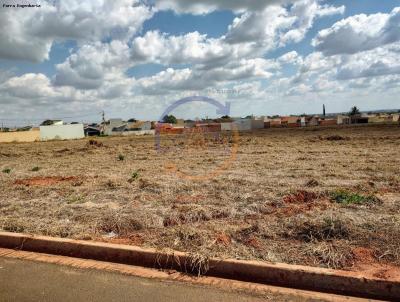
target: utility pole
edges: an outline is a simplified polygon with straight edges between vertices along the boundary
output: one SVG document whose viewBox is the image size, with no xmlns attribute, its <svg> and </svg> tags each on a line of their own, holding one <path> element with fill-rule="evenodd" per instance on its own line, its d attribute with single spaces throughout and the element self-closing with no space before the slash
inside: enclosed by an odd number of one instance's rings
<svg viewBox="0 0 400 302">
<path fill-rule="evenodd" d="M 324 103 L 323 105 L 323 115 L 325 118 L 326 115 L 326 111 Z"/>
<path fill-rule="evenodd" d="M 102 111 L 102 125 L 100 130 L 102 135 L 103 133 L 104 135 L 106 121 L 105 118 L 105 113 L 103 109 Z"/>
</svg>

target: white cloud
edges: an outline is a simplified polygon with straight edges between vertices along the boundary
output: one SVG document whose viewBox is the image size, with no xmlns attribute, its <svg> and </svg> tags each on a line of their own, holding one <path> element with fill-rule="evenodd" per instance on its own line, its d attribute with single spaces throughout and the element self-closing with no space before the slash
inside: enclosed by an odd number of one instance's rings
<svg viewBox="0 0 400 302">
<path fill-rule="evenodd" d="M 302 63 L 302 58 L 296 51 L 292 51 L 284 54 L 277 59 L 280 62 L 284 64 L 297 64 L 295 65 Z"/>
<path fill-rule="evenodd" d="M 362 14 L 349 17 L 336 23 L 330 28 L 320 31 L 311 44 L 318 50 L 321 51 L 326 55 L 347 54 L 352 54 L 363 51 L 370 50 L 388 44 L 393 43 L 400 40 L 400 7 L 393 9 L 390 14 L 386 14 L 380 13 L 368 15 Z"/>
<path fill-rule="evenodd" d="M 299 42 L 304 39 L 306 34 L 313 25 L 315 19 L 321 17 L 338 14 L 343 14 L 345 10 L 345 6 L 336 7 L 325 4 L 326 5 L 321 5 L 318 0 L 303 0 L 295 3 L 290 10 L 290 15 L 295 16 L 295 21 L 292 25 L 294 28 L 282 34 L 280 41 L 281 45 L 285 45 L 290 42 Z"/>
<path fill-rule="evenodd" d="M 265 79 L 269 78 L 274 74 L 271 72 L 281 67 L 276 62 L 259 58 L 259 59 L 240 60 L 239 62 L 233 62 L 225 66 L 207 70 L 189 69 L 189 68 L 174 70 L 176 69 L 170 68 L 153 76 L 138 80 L 138 84 L 144 94 L 164 94 L 173 91 L 185 90 L 198 91 L 210 87 L 214 87 L 222 83 L 226 83 L 255 78 L 260 79 Z"/>
<path fill-rule="evenodd" d="M 123 70 L 129 66 L 126 65 L 129 60 L 129 49 L 127 44 L 117 40 L 113 40 L 112 42 L 105 44 L 99 42 L 82 46 L 77 52 L 70 55 L 65 62 L 57 65 L 57 72 L 55 77 L 54 84 L 58 86 L 72 86 L 79 89 L 97 89 L 106 81 L 110 74 L 114 75 L 123 73 Z"/>
<path fill-rule="evenodd" d="M 297 43 L 304 39 L 305 35 L 312 26 L 315 19 L 321 17 L 334 14 L 342 14 L 344 11 L 344 6 L 339 7 L 335 7 L 328 5 L 321 5 L 319 0 L 301 0 L 295 2 L 291 7 L 275 6 L 268 6 L 262 10 L 251 12 L 247 12 L 236 18 L 230 26 L 226 35 L 226 41 L 233 43 L 253 42 L 263 47 L 264 50 L 269 50 L 293 42 Z"/>
<path fill-rule="evenodd" d="M 112 36 L 113 39 L 129 37 L 140 29 L 144 21 L 152 16 L 151 9 L 141 4 L 138 0 L 118 0 L 114 1 L 98 0 L 79 1 L 75 0 L 63 0 L 52 6 L 49 2 L 42 2 L 40 8 L 22 9 L 1 7 L 0 14 L 0 42 L 0 58 L 28 60 L 38 62 L 48 59 L 49 51 L 54 40 L 60 40 L 73 39 L 83 41 L 97 41 L 103 38 Z M 0 5 L 10 2 L 2 0 Z"/>
<path fill-rule="evenodd" d="M 205 14 L 218 10 L 231 10 L 236 12 L 251 11 L 257 11 L 261 10 L 270 5 L 285 4 L 297 1 L 295 0 L 265 0 L 261 1 L 257 0 L 155 0 L 156 6 L 159 10 L 172 10 L 178 13 Z"/>
<path fill-rule="evenodd" d="M 131 57 L 134 62 L 141 63 L 151 62 L 161 64 L 167 66 L 171 64 L 196 64 L 203 65 L 203 68 L 206 69 L 226 64 L 233 60 L 237 60 L 250 55 L 253 51 L 252 45 L 230 45 L 226 43 L 221 39 L 210 38 L 197 32 L 193 32 L 180 36 L 172 36 L 161 33 L 157 31 L 149 31 L 142 37 L 138 37 L 133 40 L 131 47 Z"/>
<path fill-rule="evenodd" d="M 400 47 L 400 43 L 393 44 L 395 45 L 381 47 L 368 51 L 362 53 L 358 53 L 344 58 L 342 63 L 337 72 L 337 78 L 341 80 L 346 80 L 355 78 L 372 77 L 378 77 L 386 75 L 400 74 L 400 52 L 397 51 Z"/>
<path fill-rule="evenodd" d="M 47 97 L 54 96 L 54 91 L 51 86 L 50 80 L 43 74 L 37 74 L 29 73 L 23 75 L 19 77 L 13 77 L 9 79 L 0 86 L 0 91 L 5 93 L 10 96 L 13 96 L 21 98 L 30 98 Z"/>
</svg>

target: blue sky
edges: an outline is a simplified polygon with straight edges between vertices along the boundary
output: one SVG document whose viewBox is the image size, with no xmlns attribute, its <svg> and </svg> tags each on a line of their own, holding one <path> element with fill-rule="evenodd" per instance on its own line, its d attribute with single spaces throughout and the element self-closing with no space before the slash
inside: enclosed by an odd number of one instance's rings
<svg viewBox="0 0 400 302">
<path fill-rule="evenodd" d="M 33 119 L 53 116 L 85 115 L 104 110 L 111 116 L 134 117 L 145 119 L 157 119 L 157 115 L 170 103 L 188 95 L 207 95 L 224 102 L 232 102 L 232 115 L 296 114 L 306 112 L 318 112 L 324 103 L 331 112 L 345 111 L 353 104 L 365 110 L 398 108 L 400 17 L 399 1 L 376 1 L 312 0 L 255 2 L 251 1 L 210 1 L 156 0 L 152 6 L 138 0 L 118 0 L 111 4 L 104 1 L 88 1 L 64 0 L 57 7 L 46 1 L 41 1 L 42 8 L 21 10 L 0 7 L 1 25 L 8 29 L 0 34 L 0 101 L 3 105 L 0 110 L 0 119 Z M 206 106 L 195 106 L 178 113 L 187 117 L 213 115 L 212 110 Z M 219 93 L 226 88 L 240 93 Z M 2 4 L 14 2 L 2 0 Z"/>
</svg>

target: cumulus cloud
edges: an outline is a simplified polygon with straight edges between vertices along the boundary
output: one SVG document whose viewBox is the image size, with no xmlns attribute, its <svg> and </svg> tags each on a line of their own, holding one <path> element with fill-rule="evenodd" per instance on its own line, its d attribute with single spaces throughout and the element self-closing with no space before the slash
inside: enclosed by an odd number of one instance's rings
<svg viewBox="0 0 400 302">
<path fill-rule="evenodd" d="M 206 14 L 218 10 L 231 10 L 236 12 L 251 11 L 257 11 L 261 10 L 270 5 L 285 4 L 293 2 L 296 2 L 296 0 L 266 0 L 262 1 L 254 0 L 155 0 L 156 7 L 160 10 L 173 10 L 179 13 Z"/>
<path fill-rule="evenodd" d="M 315 19 L 321 17 L 333 14 L 339 14 L 344 12 L 344 6 L 338 7 L 327 5 L 321 5 L 319 0 L 301 0 L 295 2 L 290 8 L 281 6 L 269 6 L 262 10 L 251 12 L 247 12 L 236 18 L 230 26 L 226 35 L 226 40 L 230 43 L 234 43 L 253 42 L 258 44 L 266 50 L 272 49 L 278 46 L 283 46 L 291 42 L 298 42 L 304 39 L 305 35 L 312 26 Z"/>
<path fill-rule="evenodd" d="M 62 0 L 53 5 L 46 1 L 42 2 L 40 8 L 23 9 L 7 8 L 2 7 L 0 11 L 0 25 L 4 30 L 0 31 L 0 58 L 28 60 L 38 62 L 48 59 L 52 43 L 56 40 L 74 39 L 84 41 L 96 41 L 108 37 L 115 39 L 124 39 L 139 31 L 144 21 L 152 16 L 152 12 L 150 8 L 144 5 L 140 4 L 139 0 L 118 0 L 114 1 L 98 0 L 81 1 L 75 0 Z M 11 2 L 2 0 L 0 5 Z"/>
<path fill-rule="evenodd" d="M 99 42 L 82 46 L 77 52 L 70 55 L 64 63 L 59 64 L 56 66 L 57 72 L 55 76 L 54 83 L 57 86 L 71 86 L 80 89 L 96 89 L 102 86 L 107 77 L 110 77 L 110 73 L 114 75 L 122 72 L 129 60 L 129 49 L 126 43 L 116 40 L 109 43 L 101 43 Z"/>
<path fill-rule="evenodd" d="M 302 63 L 302 58 L 296 51 L 292 51 L 284 54 L 278 58 L 278 61 L 284 64 L 297 64 L 295 65 Z"/>
<path fill-rule="evenodd" d="M 311 44 L 319 51 L 321 51 L 326 55 L 350 54 L 373 49 L 377 47 L 396 42 L 400 40 L 400 6 L 393 9 L 390 14 L 386 14 L 380 13 L 368 15 L 362 14 L 349 17 L 336 23 L 332 27 L 320 31 Z"/>
<path fill-rule="evenodd" d="M 225 43 L 220 39 L 209 38 L 197 32 L 193 32 L 180 36 L 171 36 L 155 31 L 149 31 L 142 37 L 138 37 L 133 40 L 131 48 L 132 59 L 136 62 L 151 62 L 165 65 L 174 64 L 194 64 L 213 65 L 226 63 L 233 59 L 246 55 L 251 50 L 245 47 L 233 47 Z"/>
<path fill-rule="evenodd" d="M 0 91 L 1 91 L 11 96 L 14 96 L 22 98 L 32 98 L 53 96 L 54 92 L 51 86 L 50 80 L 43 74 L 37 74 L 29 73 L 23 75 L 19 77 L 13 77 L 9 79 L 4 83 L 0 87 Z"/>
<path fill-rule="evenodd" d="M 345 80 L 357 78 L 374 77 L 378 77 L 388 75 L 400 74 L 400 52 L 397 51 L 400 46 L 400 42 L 389 47 L 387 46 L 381 47 L 361 53 L 355 54 L 344 59 L 338 70 L 337 75 L 338 80 Z"/>
<path fill-rule="evenodd" d="M 185 68 L 186 69 L 176 69 L 170 68 L 155 75 L 150 77 L 143 78 L 137 81 L 144 94 L 162 94 L 173 91 L 180 90 L 191 90 L 196 91 L 211 87 L 217 86 L 220 83 L 227 83 L 231 81 L 239 81 L 245 79 L 260 78 L 269 78 L 274 74 L 271 72 L 281 67 L 276 62 L 259 58 L 257 59 L 241 60 L 238 62 L 233 62 L 223 67 L 220 67 L 208 70 L 201 70 Z"/>
</svg>

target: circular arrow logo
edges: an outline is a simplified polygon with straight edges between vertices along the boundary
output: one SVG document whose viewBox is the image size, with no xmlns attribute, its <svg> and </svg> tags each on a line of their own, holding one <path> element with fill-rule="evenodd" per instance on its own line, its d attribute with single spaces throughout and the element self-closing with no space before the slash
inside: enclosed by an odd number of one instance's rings
<svg viewBox="0 0 400 302">
<path fill-rule="evenodd" d="M 209 104 L 216 107 L 216 114 L 224 116 L 229 116 L 230 112 L 230 103 L 223 104 L 211 98 L 202 96 L 193 96 L 181 99 L 170 105 L 162 114 L 156 126 L 155 144 L 157 152 L 163 156 L 170 152 L 172 154 L 183 154 L 183 149 L 199 151 L 205 151 L 212 146 L 219 145 L 218 149 L 229 147 L 227 157 L 220 164 L 216 165 L 201 175 L 184 172 L 180 169 L 175 161 L 169 161 L 164 165 L 164 169 L 169 172 L 174 173 L 180 178 L 192 180 L 205 180 L 216 177 L 229 168 L 236 159 L 237 155 L 239 136 L 237 129 L 232 122 L 229 135 L 221 132 L 220 126 L 212 127 L 208 124 L 200 125 L 196 124 L 189 128 L 185 127 L 176 129 L 168 129 L 164 128 L 165 124 L 162 121 L 177 108 L 188 103 L 201 102 Z M 161 146 L 161 139 L 163 136 L 168 138 L 169 146 Z"/>
</svg>

